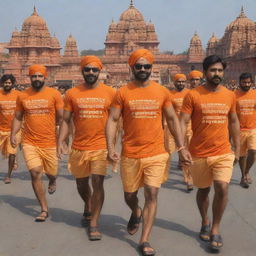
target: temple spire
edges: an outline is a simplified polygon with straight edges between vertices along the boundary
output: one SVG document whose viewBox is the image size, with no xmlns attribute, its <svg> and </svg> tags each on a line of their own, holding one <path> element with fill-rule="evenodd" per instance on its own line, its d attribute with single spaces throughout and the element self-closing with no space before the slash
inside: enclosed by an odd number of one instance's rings
<svg viewBox="0 0 256 256">
<path fill-rule="evenodd" d="M 34 4 L 34 8 L 32 16 L 38 16 L 37 9 L 36 11 L 36 6 Z"/>
<path fill-rule="evenodd" d="M 134 1 L 132 0 L 130 2 L 130 7 L 134 7 Z"/>
<path fill-rule="evenodd" d="M 246 17 L 245 13 L 244 12 L 244 7 L 242 5 L 241 10 L 239 17 L 242 18 Z"/>
</svg>

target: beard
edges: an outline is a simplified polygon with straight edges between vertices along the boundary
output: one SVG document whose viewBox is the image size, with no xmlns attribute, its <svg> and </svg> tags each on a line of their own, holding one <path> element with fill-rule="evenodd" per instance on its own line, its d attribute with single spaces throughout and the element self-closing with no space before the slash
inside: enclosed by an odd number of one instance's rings
<svg viewBox="0 0 256 256">
<path fill-rule="evenodd" d="M 12 90 L 13 86 L 4 86 L 3 89 L 5 92 L 10 92 Z"/>
<path fill-rule="evenodd" d="M 40 90 L 44 85 L 44 81 L 35 80 L 35 82 L 34 80 L 31 84 L 32 86 L 35 90 Z"/>
<path fill-rule="evenodd" d="M 250 90 L 251 86 L 241 86 L 240 84 L 240 89 L 241 87 L 242 91 L 246 92 Z"/>
<path fill-rule="evenodd" d="M 97 76 L 90 74 L 88 75 L 83 75 L 84 79 L 87 84 L 92 85 L 96 83 L 98 79 L 98 76 Z"/>
<path fill-rule="evenodd" d="M 148 80 L 151 74 L 151 72 L 139 71 L 141 72 L 134 72 L 134 76 L 136 79 L 137 80 L 141 82 L 144 82 Z"/>
<path fill-rule="evenodd" d="M 180 92 L 181 91 L 185 88 L 185 85 L 175 85 L 176 89 Z"/>
<path fill-rule="evenodd" d="M 216 87 L 222 82 L 222 78 L 216 75 L 217 76 L 215 76 L 211 78 L 206 80 L 214 87 Z"/>
</svg>

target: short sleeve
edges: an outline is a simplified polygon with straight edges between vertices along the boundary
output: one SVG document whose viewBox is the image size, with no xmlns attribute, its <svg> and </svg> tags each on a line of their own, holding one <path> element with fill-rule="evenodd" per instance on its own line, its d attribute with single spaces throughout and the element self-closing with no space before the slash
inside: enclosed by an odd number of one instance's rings
<svg viewBox="0 0 256 256">
<path fill-rule="evenodd" d="M 73 106 L 70 94 L 70 91 L 67 91 L 64 99 L 64 110 L 69 112 L 73 112 Z"/>
<path fill-rule="evenodd" d="M 183 103 L 181 110 L 181 112 L 188 114 L 192 114 L 193 110 L 193 97 L 190 91 L 185 97 Z"/>
<path fill-rule="evenodd" d="M 63 109 L 64 105 L 61 95 L 57 90 L 57 93 L 55 93 L 55 106 L 56 110 L 58 110 Z"/>
<path fill-rule="evenodd" d="M 114 97 L 113 102 L 112 101 L 111 107 L 118 108 L 122 109 L 123 107 L 123 98 L 121 94 L 121 90 L 118 90 Z"/>
<path fill-rule="evenodd" d="M 163 108 L 169 108 L 172 104 L 172 96 L 170 92 L 169 93 L 168 89 L 164 88 L 164 97 Z"/>
</svg>

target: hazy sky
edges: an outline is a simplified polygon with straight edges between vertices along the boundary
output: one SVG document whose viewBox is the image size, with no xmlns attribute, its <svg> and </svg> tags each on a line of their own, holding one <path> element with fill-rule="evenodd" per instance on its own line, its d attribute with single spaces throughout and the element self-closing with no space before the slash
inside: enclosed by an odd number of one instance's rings
<svg viewBox="0 0 256 256">
<path fill-rule="evenodd" d="M 66 39 L 70 33 L 75 37 L 78 43 L 79 50 L 86 49 L 99 49 L 104 48 L 104 43 L 108 27 L 112 19 L 118 22 L 121 13 L 129 7 L 130 0 L 0 0 L 0 42 L 8 42 L 15 27 L 20 30 L 24 19 L 32 14 L 34 4 L 36 5 L 39 15 L 45 19 L 51 34 L 55 33 L 64 48 Z M 218 38 L 222 37 L 226 26 L 238 16 L 242 5 L 248 18 L 256 21 L 256 0 L 134 0 L 135 7 L 140 10 L 146 21 L 150 20 L 154 23 L 160 44 L 160 50 L 172 50 L 176 53 L 182 52 L 188 48 L 190 40 L 196 30 L 205 46 L 214 31 Z"/>
</svg>

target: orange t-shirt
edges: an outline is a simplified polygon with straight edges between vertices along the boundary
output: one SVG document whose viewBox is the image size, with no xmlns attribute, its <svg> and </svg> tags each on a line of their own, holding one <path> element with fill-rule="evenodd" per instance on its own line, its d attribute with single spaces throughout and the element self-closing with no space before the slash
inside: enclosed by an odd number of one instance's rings
<svg viewBox="0 0 256 256">
<path fill-rule="evenodd" d="M 237 112 L 240 123 L 240 129 L 243 130 L 247 130 L 256 129 L 256 90 L 251 89 L 247 92 L 243 92 L 242 90 L 236 90 L 235 92 L 237 104 Z"/>
<path fill-rule="evenodd" d="M 0 90 L 0 131 L 2 131 L 6 132 L 11 130 L 12 121 L 14 116 L 16 105 L 16 103 L 17 97 L 22 93 L 18 91 L 13 89 L 8 93 L 5 93 L 4 90 Z"/>
<path fill-rule="evenodd" d="M 228 119 L 229 113 L 236 113 L 236 102 L 234 93 L 222 86 L 221 85 L 219 91 L 213 92 L 209 91 L 203 86 L 199 86 L 194 89 L 190 90 L 183 101 L 183 106 L 181 112 L 191 114 L 192 127 L 193 135 L 189 147 L 192 156 L 197 157 L 203 157 L 214 156 L 229 153 L 231 152 L 231 148 L 229 140 L 228 123 Z"/>
<path fill-rule="evenodd" d="M 162 109 L 172 106 L 170 92 L 164 87 L 152 81 L 147 87 L 141 88 L 136 86 L 131 82 L 124 86 L 118 91 L 116 96 L 112 105 L 115 108 L 122 108 L 123 125 L 124 135 L 122 152 L 124 156 L 131 158 L 144 158 L 160 154 L 165 152 L 164 145 L 164 140 L 162 122 Z"/>
<path fill-rule="evenodd" d="M 32 89 L 34 88 L 29 88 L 26 90 L 18 97 L 16 111 L 24 111 L 24 120 L 23 139 L 23 143 L 32 145 L 44 148 L 52 148 L 56 147 L 56 110 L 63 109 L 63 101 L 59 92 L 52 88 L 44 87 L 41 91 L 37 92 Z"/>
<path fill-rule="evenodd" d="M 189 91 L 189 90 L 185 88 L 181 91 L 173 90 L 170 91 L 172 98 L 172 103 L 175 111 L 178 116 L 180 114 L 183 103 L 184 98 L 187 94 Z"/>
<path fill-rule="evenodd" d="M 64 108 L 66 111 L 73 112 L 73 117 L 75 129 L 75 134 L 72 147 L 79 150 L 93 150 L 106 149 L 106 143 L 105 128 L 106 122 L 108 118 L 110 106 L 112 102 L 116 92 L 114 89 L 101 83 L 94 89 L 87 89 L 83 84 L 76 87 L 67 91 L 65 99 L 65 106 Z"/>
</svg>

